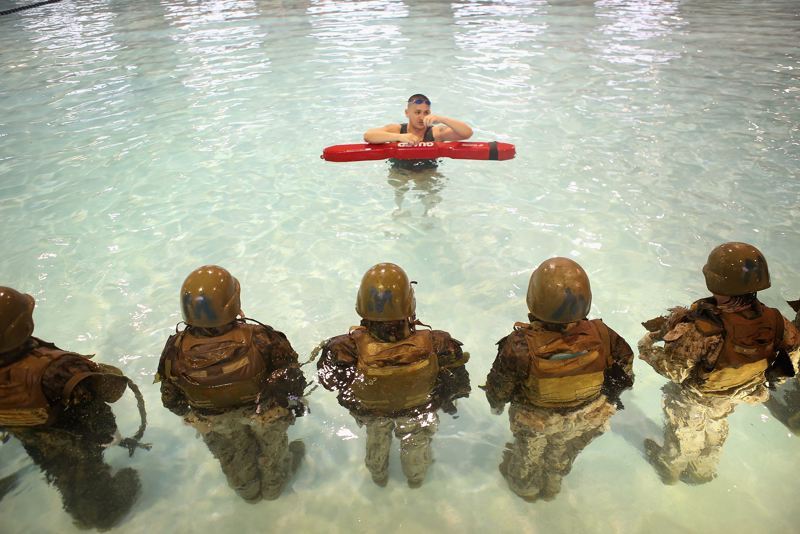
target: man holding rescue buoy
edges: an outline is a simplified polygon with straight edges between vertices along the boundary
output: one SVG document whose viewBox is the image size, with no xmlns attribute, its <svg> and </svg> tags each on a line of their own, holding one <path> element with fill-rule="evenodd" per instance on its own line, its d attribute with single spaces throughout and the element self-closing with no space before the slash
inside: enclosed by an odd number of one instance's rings
<svg viewBox="0 0 800 534">
<path fill-rule="evenodd" d="M 424 142 L 451 141 L 459 141 L 471 138 L 473 131 L 469 125 L 461 121 L 440 115 L 431 114 L 431 102 L 424 94 L 416 94 L 409 97 L 405 111 L 408 122 L 401 124 L 397 123 L 367 130 L 364 135 L 364 140 L 368 143 L 376 143 L 399 142 L 414 145 Z M 391 159 L 392 167 L 410 170 L 417 170 L 435 168 L 438 163 L 436 159 L 407 160 Z"/>
</svg>

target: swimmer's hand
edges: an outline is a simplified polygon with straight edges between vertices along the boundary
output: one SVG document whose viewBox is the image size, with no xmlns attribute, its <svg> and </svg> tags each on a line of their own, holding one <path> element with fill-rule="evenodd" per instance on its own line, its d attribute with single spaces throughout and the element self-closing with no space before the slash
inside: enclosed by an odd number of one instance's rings
<svg viewBox="0 0 800 534">
<path fill-rule="evenodd" d="M 423 118 L 423 122 L 426 127 L 429 127 L 434 125 L 438 123 L 442 123 L 443 122 L 440 117 L 441 116 L 431 114 L 429 115 L 428 115 Z"/>
<path fill-rule="evenodd" d="M 408 133 L 404 134 L 398 134 L 398 142 L 411 144 L 412 145 L 417 145 L 422 140 L 418 136 L 412 133 Z"/>
</svg>

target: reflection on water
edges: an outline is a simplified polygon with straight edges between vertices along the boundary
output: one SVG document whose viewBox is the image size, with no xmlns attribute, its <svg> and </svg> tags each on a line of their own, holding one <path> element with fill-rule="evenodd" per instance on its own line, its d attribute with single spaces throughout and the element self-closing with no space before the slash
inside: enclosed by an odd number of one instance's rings
<svg viewBox="0 0 800 534">
<path fill-rule="evenodd" d="M 514 406 L 509 410 L 510 425 L 515 442 L 506 444 L 499 469 L 508 482 L 510 489 L 526 501 L 535 503 L 539 498 L 548 501 L 554 499 L 561 491 L 562 479 L 568 475 L 578 455 L 595 439 L 609 429 L 609 422 L 615 411 L 614 407 L 602 396 L 598 399 L 577 409 L 564 411 L 532 407 L 526 408 Z"/>
<path fill-rule="evenodd" d="M 665 0 L 599 0 L 594 3 L 597 18 L 604 23 L 598 28 L 603 37 L 602 41 L 594 42 L 603 60 L 615 63 L 647 65 L 653 63 L 665 63 L 680 57 L 680 51 L 665 50 L 661 47 L 647 45 L 661 39 L 668 40 L 674 38 L 673 34 L 682 30 L 687 24 L 680 13 L 680 2 Z"/>
<path fill-rule="evenodd" d="M 442 200 L 441 193 L 447 183 L 447 177 L 436 168 L 407 170 L 391 166 L 386 181 L 394 188 L 394 201 L 397 209 L 393 212 L 393 217 L 406 217 L 411 215 L 410 207 L 404 205 L 407 195 L 422 206 L 421 217 L 428 217 L 431 210 L 437 206 Z"/>
<path fill-rule="evenodd" d="M 700 395 L 671 381 L 663 387 L 664 427 L 663 445 L 658 445 L 655 441 L 647 439 L 644 443 L 645 451 L 650 461 L 665 484 L 674 484 L 679 480 L 689 484 L 700 484 L 709 482 L 716 477 L 723 446 L 729 434 L 728 418 L 738 404 L 764 402 L 764 388 L 760 388 L 755 393 L 751 392 L 735 397 Z"/>
<path fill-rule="evenodd" d="M 114 414 L 108 404 L 115 395 L 107 388 L 94 390 L 89 386 L 81 385 L 74 388 L 75 394 L 63 402 L 50 396 L 44 402 L 53 420 L 50 424 L 34 426 L 14 426 L 2 431 L 4 444 L 10 435 L 20 442 L 35 465 L 40 469 L 48 483 L 55 487 L 61 495 L 62 506 L 80 528 L 108 529 L 116 525 L 127 515 L 139 496 L 141 488 L 139 473 L 130 467 L 124 467 L 112 475 L 113 469 L 104 459 L 104 451 L 112 444 L 123 445 L 126 441 L 120 441 Z M 54 385 L 67 383 L 63 390 L 72 389 L 66 378 L 78 378 L 85 365 L 67 355 L 58 362 L 48 366 L 48 372 L 36 377 L 37 382 L 19 381 L 19 370 L 36 366 L 35 359 L 51 357 L 40 349 L 10 364 L 4 364 L 3 394 L 23 401 L 18 412 L 29 419 L 37 389 L 52 395 Z M 30 470 L 23 469 L 3 480 L 3 494 L 17 487 L 19 477 Z M 3 417 L 15 417 L 4 403 Z M 138 441 L 130 441 L 130 455 L 139 446 Z M 111 397 L 101 400 L 99 391 L 106 391 Z"/>
<path fill-rule="evenodd" d="M 779 421 L 787 427 L 790 431 L 796 435 L 800 435 L 800 378 L 794 378 L 777 387 L 776 390 L 770 392 L 770 398 L 764 403 L 771 414 Z"/>
<path fill-rule="evenodd" d="M 370 95 L 377 93 L 392 94 L 396 81 L 386 74 L 383 83 L 375 83 L 375 76 L 379 77 L 406 52 L 410 39 L 402 33 L 398 20 L 408 16 L 408 8 L 404 2 L 377 0 L 340 1 L 312 0 L 307 7 L 308 20 L 311 26 L 310 36 L 314 41 L 319 54 L 310 60 L 309 68 L 319 78 L 319 83 L 338 88 L 336 97 L 329 102 L 332 113 L 352 114 L 351 107 L 344 102 L 358 102 L 361 110 L 375 109 Z"/>
<path fill-rule="evenodd" d="M 112 467 L 103 460 L 104 446 L 71 431 L 52 429 L 26 429 L 12 432 L 13 436 L 20 441 L 33 461 L 41 470 L 48 482 L 60 492 L 64 509 L 74 520 L 76 525 L 82 528 L 108 529 L 118 524 L 132 508 L 141 490 L 140 477 L 136 470 L 126 467 L 112 474 Z"/>
</svg>

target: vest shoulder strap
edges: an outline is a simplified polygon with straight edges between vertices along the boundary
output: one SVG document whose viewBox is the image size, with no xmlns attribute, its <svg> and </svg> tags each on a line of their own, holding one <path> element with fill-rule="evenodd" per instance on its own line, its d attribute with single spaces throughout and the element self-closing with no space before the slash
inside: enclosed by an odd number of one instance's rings
<svg viewBox="0 0 800 534">
<path fill-rule="evenodd" d="M 783 342 L 785 325 L 784 324 L 784 320 L 782 314 L 778 310 L 764 306 L 765 310 L 769 310 L 774 316 L 776 331 L 776 347 L 782 346 Z"/>
<path fill-rule="evenodd" d="M 706 337 L 717 335 L 722 335 L 725 330 L 722 326 L 714 322 L 704 318 L 699 318 L 694 321 L 695 327 L 700 334 Z"/>
<path fill-rule="evenodd" d="M 185 330 L 170 336 L 167 341 L 160 357 L 156 377 L 156 381 L 160 381 L 160 379 L 167 379 L 171 377 L 172 360 L 177 352 L 183 338 Z"/>
<path fill-rule="evenodd" d="M 602 347 L 605 353 L 607 368 L 611 366 L 613 362 L 610 335 L 608 327 L 603 323 L 601 319 L 595 319 L 590 321 L 597 331 L 602 343 Z"/>
</svg>

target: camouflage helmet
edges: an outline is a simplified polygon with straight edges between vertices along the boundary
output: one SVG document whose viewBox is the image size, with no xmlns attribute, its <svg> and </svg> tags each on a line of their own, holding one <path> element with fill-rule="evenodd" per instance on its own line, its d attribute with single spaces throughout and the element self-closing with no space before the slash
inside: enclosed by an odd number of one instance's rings
<svg viewBox="0 0 800 534">
<path fill-rule="evenodd" d="M 33 333 L 34 325 L 32 317 L 35 301 L 31 295 L 21 293 L 11 288 L 0 286 L 0 354 L 19 348 Z"/>
<path fill-rule="evenodd" d="M 355 310 L 364 319 L 375 321 L 388 321 L 403 320 L 414 316 L 416 304 L 413 288 L 406 273 L 398 266 L 392 263 L 380 263 L 369 269 L 363 276 L 358 292 Z"/>
<path fill-rule="evenodd" d="M 225 269 L 215 265 L 205 265 L 195 270 L 187 276 L 181 288 L 181 306 L 184 320 L 188 325 L 207 328 L 223 326 L 235 320 L 241 311 L 240 298 L 240 283 Z"/>
<path fill-rule="evenodd" d="M 552 323 L 565 324 L 583 319 L 587 316 L 591 306 L 592 295 L 588 276 L 579 264 L 570 259 L 556 256 L 541 263 L 532 274 L 530 279 L 527 296 L 527 302 L 530 313 L 539 320 Z"/>
<path fill-rule="evenodd" d="M 720 245 L 712 250 L 702 270 L 704 275 L 707 288 L 714 294 L 728 296 L 738 296 L 756 292 L 771 287 L 770 278 L 766 260 L 762 253 L 755 247 L 749 244 L 740 242 L 730 242 Z"/>
</svg>

